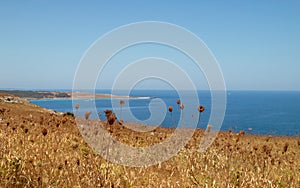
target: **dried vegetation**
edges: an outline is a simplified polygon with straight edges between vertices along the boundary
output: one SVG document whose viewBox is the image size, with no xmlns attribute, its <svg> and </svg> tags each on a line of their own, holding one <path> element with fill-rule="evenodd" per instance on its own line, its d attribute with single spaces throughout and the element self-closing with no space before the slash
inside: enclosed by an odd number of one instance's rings
<svg viewBox="0 0 300 188">
<path fill-rule="evenodd" d="M 242 131 L 238 133 L 228 132 L 221 132 L 208 150 L 203 153 L 199 153 L 199 144 L 204 132 L 198 128 L 189 143 L 174 157 L 169 160 L 150 167 L 126 167 L 109 162 L 93 152 L 83 139 L 76 125 L 74 117 L 65 114 L 55 113 L 49 111 L 28 103 L 17 104 L 0 102 L 0 187 L 144 187 L 250 187 L 300 187 L 300 139 L 295 137 L 278 137 L 249 135 Z M 149 146 L 162 141 L 173 133 L 173 129 L 160 128 L 144 133 L 133 132 L 122 124 L 112 121 L 108 123 L 102 122 L 103 127 L 108 130 L 115 138 L 124 143 L 137 147 Z M 84 121 L 94 122 L 88 118 Z"/>
</svg>

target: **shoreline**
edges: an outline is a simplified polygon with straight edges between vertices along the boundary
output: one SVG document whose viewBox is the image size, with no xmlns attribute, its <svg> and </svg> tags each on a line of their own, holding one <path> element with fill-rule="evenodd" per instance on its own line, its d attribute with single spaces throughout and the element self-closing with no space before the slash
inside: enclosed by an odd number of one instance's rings
<svg viewBox="0 0 300 188">
<path fill-rule="evenodd" d="M 137 98 L 135 97 L 118 95 L 106 94 L 95 94 L 97 93 L 93 94 L 84 92 L 68 92 L 68 95 L 69 93 L 71 99 L 94 99 L 92 98 L 99 99 L 112 98 L 116 99 L 121 98 L 119 99 Z"/>
<path fill-rule="evenodd" d="M 97 94 L 96 93 L 95 98 L 93 98 L 93 94 L 81 92 L 77 94 L 75 100 L 94 99 L 112 99 L 119 100 L 126 99 L 139 99 L 139 97 L 125 96 L 119 96 L 108 94 Z M 35 103 L 30 101 L 34 101 L 43 100 L 50 100 L 48 101 L 55 100 L 72 100 L 72 92 L 52 92 L 52 94 L 67 94 L 68 97 L 64 97 L 36 98 L 30 97 L 24 98 L 20 98 L 33 104 Z M 294 137 L 299 137 L 299 134 L 289 134 L 273 133 L 259 133 L 259 131 L 248 131 L 247 128 L 245 129 L 239 129 L 233 130 L 233 133 L 239 133 L 239 131 L 243 130 L 247 133 L 245 134 L 255 135 L 272 136 L 272 137 L 276 136 L 283 137 L 281 136 Z M 49 93 L 50 92 L 43 91 L 41 92 L 33 92 L 36 93 L 42 94 L 44 95 Z M 6 94 L 1 94 L 7 97 L 12 96 L 12 98 L 13 98 L 12 94 L 10 94 L 4 93 Z M 220 132 L 228 132 L 228 129 L 222 129 L 224 130 L 220 130 Z M 11 99 L 7 101 L 14 103 L 14 99 Z M 205 127 L 201 127 L 202 131 Z M 22 92 L 29 93 L 27 92 L 29 91 L 24 91 Z M 169 127 L 167 126 L 162 126 L 165 127 Z M 143 99 L 146 97 L 142 97 Z"/>
<path fill-rule="evenodd" d="M 37 91 L 27 90 L 0 90 L 0 93 L 4 94 L 11 95 L 22 98 L 28 100 L 49 100 L 53 99 L 57 100 L 62 99 L 105 99 L 111 98 L 116 99 L 122 99 L 137 98 L 139 97 L 117 95 L 107 94 L 93 94 L 85 92 L 66 92 L 46 91 Z"/>
<path fill-rule="evenodd" d="M 23 106 L 24 104 L 25 109 L 23 109 L 24 111 L 31 110 L 40 112 L 48 114 L 50 111 L 50 115 L 53 112 L 58 115 L 63 115 L 67 113 L 65 112 L 60 112 L 58 111 L 56 112 L 51 109 L 46 108 L 32 103 L 26 99 L 17 97 L 10 94 L 6 94 L 0 93 L 0 102 L 5 102 L 3 103 L 8 105 L 13 104 L 18 104 Z M 218 136 L 225 134 L 228 135 L 237 136 L 241 136 L 245 135 L 253 137 L 266 138 L 285 138 L 296 139 L 300 138 L 300 136 L 298 135 L 284 135 L 256 133 L 247 132 L 241 133 L 246 130 L 242 130 L 237 131 L 221 130 L 217 131 Z M 173 131 L 176 129 L 180 129 L 182 128 L 171 127 L 167 127 L 154 125 L 150 125 L 142 124 L 134 122 L 129 122 L 125 121 L 124 123 L 134 127 L 137 126 L 139 127 L 143 127 L 147 129 L 153 129 L 153 127 L 157 127 L 158 129 L 168 131 L 166 130 Z M 203 128 L 197 127 L 194 132 L 199 131 L 205 131 L 205 129 Z M 5 101 L 3 97 L 9 97 L 13 100 L 11 101 Z M 65 99 L 63 98 L 59 98 L 55 99 L 50 97 L 50 101 L 52 99 L 56 100 Z M 97 120 L 99 119 L 95 119 L 91 118 L 90 120 Z M 104 120 L 100 120 L 101 122 L 105 122 Z M 182 129 L 190 129 L 186 127 Z M 41 110 L 39 110 L 35 108 L 39 108 Z M 39 99 L 42 100 L 44 99 Z"/>
</svg>

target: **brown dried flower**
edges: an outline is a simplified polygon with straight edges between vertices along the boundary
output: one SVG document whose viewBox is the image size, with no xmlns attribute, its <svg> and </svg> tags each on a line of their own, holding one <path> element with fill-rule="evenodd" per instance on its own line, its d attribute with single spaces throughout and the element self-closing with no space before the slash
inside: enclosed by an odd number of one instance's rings
<svg viewBox="0 0 300 188">
<path fill-rule="evenodd" d="M 209 133 L 211 132 L 212 126 L 213 125 L 209 124 L 208 123 L 206 131 Z"/>
<path fill-rule="evenodd" d="M 286 153 L 289 145 L 290 144 L 286 143 L 285 144 L 283 148 L 283 153 Z"/>
<path fill-rule="evenodd" d="M 198 107 L 198 111 L 201 113 L 205 110 L 204 106 L 199 105 Z"/>
<path fill-rule="evenodd" d="M 80 104 L 76 104 L 75 107 L 76 110 L 78 110 L 80 106 L 78 105 Z"/>
<path fill-rule="evenodd" d="M 115 121 L 117 118 L 115 113 L 112 113 L 107 119 L 107 120 L 109 124 L 109 125 L 113 125 Z"/>
<path fill-rule="evenodd" d="M 240 130 L 239 135 L 245 135 L 245 131 L 244 130 Z"/>
<path fill-rule="evenodd" d="M 181 108 L 183 111 L 184 107 L 184 104 L 181 104 L 180 106 L 180 110 Z"/>
<path fill-rule="evenodd" d="M 111 117 L 112 111 L 107 109 L 107 110 L 104 111 L 106 117 L 107 119 L 110 115 Z"/>
<path fill-rule="evenodd" d="M 88 120 L 92 112 L 91 111 L 87 111 L 85 114 L 85 119 Z"/>
<path fill-rule="evenodd" d="M 120 104 L 121 106 L 125 104 L 125 101 L 124 100 L 120 100 Z"/>
<path fill-rule="evenodd" d="M 47 129 L 45 128 L 43 128 L 42 132 L 43 136 L 46 136 L 47 134 Z"/>
</svg>

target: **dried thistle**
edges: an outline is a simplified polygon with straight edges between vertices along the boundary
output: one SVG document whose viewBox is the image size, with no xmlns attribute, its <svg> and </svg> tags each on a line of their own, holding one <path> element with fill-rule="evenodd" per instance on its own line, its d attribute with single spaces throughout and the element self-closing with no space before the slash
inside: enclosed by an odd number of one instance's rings
<svg viewBox="0 0 300 188">
<path fill-rule="evenodd" d="M 43 128 L 42 131 L 43 136 L 46 136 L 47 134 L 47 129 L 45 128 Z"/>
<path fill-rule="evenodd" d="M 107 120 L 109 124 L 109 125 L 113 125 L 115 121 L 117 118 L 115 113 L 112 113 L 107 119 Z"/>
<path fill-rule="evenodd" d="M 117 118 L 115 113 L 112 112 L 112 110 L 108 110 L 108 109 L 104 111 L 105 115 L 107 119 L 107 122 L 110 126 L 113 125 Z"/>
<path fill-rule="evenodd" d="M 272 137 L 270 134 L 266 139 L 266 142 L 268 142 Z"/>
<path fill-rule="evenodd" d="M 181 116 L 182 122 L 182 129 L 184 126 L 184 117 L 183 112 L 184 108 L 184 104 L 180 104 L 180 108 L 182 111 L 181 115 L 182 117 Z M 179 100 L 179 102 L 180 102 L 180 101 Z"/>
<path fill-rule="evenodd" d="M 239 133 L 239 135 L 243 136 L 244 134 L 245 136 L 245 131 L 243 130 L 242 129 Z"/>
<path fill-rule="evenodd" d="M 112 113 L 112 111 L 107 109 L 107 110 L 104 111 L 106 118 L 108 118 Z"/>
<path fill-rule="evenodd" d="M 200 121 L 201 113 L 204 112 L 205 109 L 204 106 L 199 105 L 198 108 L 199 113 L 198 124 L 199 126 Z"/>
<path fill-rule="evenodd" d="M 258 149 L 258 147 L 257 146 L 253 146 L 253 148 L 256 152 Z"/>
<path fill-rule="evenodd" d="M 272 147 L 268 147 L 267 145 L 263 145 L 263 147 L 262 148 L 264 153 L 270 156 L 271 155 Z"/>
<path fill-rule="evenodd" d="M 86 113 L 85 111 L 85 119 L 88 120 L 92 112 L 91 111 L 87 111 Z"/>
<path fill-rule="evenodd" d="M 62 166 L 64 165 L 60 164 L 57 166 L 58 170 L 60 170 L 64 167 Z"/>
<path fill-rule="evenodd" d="M 125 101 L 124 100 L 120 100 L 121 111 L 120 112 L 120 118 L 122 121 L 122 108 L 125 103 Z"/>
<path fill-rule="evenodd" d="M 169 106 L 168 109 L 168 111 L 172 113 L 173 109 L 172 106 Z"/>
<path fill-rule="evenodd" d="M 124 100 L 120 100 L 120 102 L 119 102 L 121 106 L 125 104 L 125 101 Z"/>
<path fill-rule="evenodd" d="M 286 153 L 289 145 L 290 144 L 286 143 L 285 144 L 283 148 L 283 152 L 281 153 Z"/>
<path fill-rule="evenodd" d="M 198 108 L 199 113 L 205 112 L 203 111 L 205 110 L 204 106 L 199 105 Z"/>
<path fill-rule="evenodd" d="M 207 129 L 207 133 L 211 132 L 212 125 L 208 124 Z"/>
<path fill-rule="evenodd" d="M 173 109 L 172 105 L 171 107 L 170 105 L 168 108 L 169 113 L 170 111 L 171 120 L 175 127 L 175 124 L 172 113 Z"/>
<path fill-rule="evenodd" d="M 78 110 L 80 106 L 78 105 L 80 104 L 76 104 L 75 107 L 76 110 Z"/>
</svg>

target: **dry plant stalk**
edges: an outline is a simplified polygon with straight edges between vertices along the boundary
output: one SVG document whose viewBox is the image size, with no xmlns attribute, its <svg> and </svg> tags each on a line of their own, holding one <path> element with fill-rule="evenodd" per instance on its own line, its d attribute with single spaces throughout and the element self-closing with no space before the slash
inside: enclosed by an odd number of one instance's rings
<svg viewBox="0 0 300 188">
<path fill-rule="evenodd" d="M 91 111 L 87 111 L 86 113 L 85 111 L 85 118 L 87 121 L 92 113 Z"/>
<path fill-rule="evenodd" d="M 121 108 L 120 113 L 120 121 L 123 122 L 122 115 L 123 106 L 125 103 L 125 101 L 124 100 L 120 100 L 119 104 L 120 102 L 120 110 Z"/>
</svg>

